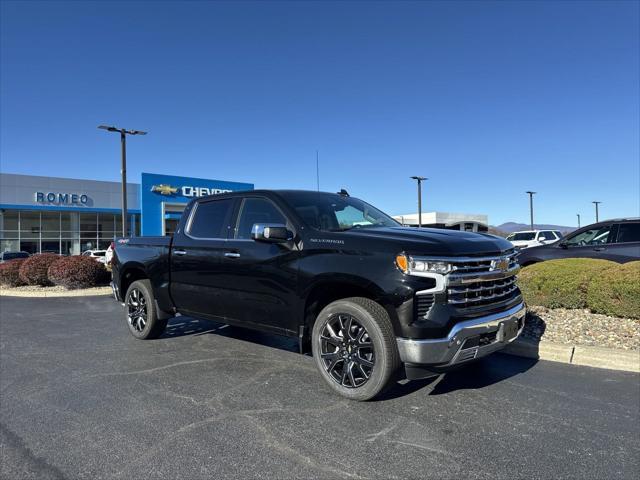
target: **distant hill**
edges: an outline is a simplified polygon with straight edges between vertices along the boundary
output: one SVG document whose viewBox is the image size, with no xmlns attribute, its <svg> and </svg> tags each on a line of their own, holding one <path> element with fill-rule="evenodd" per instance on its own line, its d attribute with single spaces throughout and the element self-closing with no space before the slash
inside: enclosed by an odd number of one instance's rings
<svg viewBox="0 0 640 480">
<path fill-rule="evenodd" d="M 493 227 L 496 230 L 502 232 L 509 233 L 526 230 L 530 230 L 530 225 L 526 224 L 511 222 L 507 222 L 500 225 Z M 567 226 L 544 224 L 534 224 L 534 229 L 539 230 L 558 230 L 564 234 L 574 231 L 577 228 Z"/>
</svg>

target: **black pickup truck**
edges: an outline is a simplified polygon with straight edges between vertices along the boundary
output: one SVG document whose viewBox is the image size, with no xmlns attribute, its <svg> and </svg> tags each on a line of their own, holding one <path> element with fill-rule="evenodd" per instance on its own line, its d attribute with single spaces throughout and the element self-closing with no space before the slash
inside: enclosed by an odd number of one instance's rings
<svg viewBox="0 0 640 480">
<path fill-rule="evenodd" d="M 113 286 L 115 298 L 124 303 L 130 332 L 140 340 L 161 336 L 169 318 L 179 314 L 298 337 L 302 352 L 310 348 L 321 375 L 334 390 L 350 399 L 365 400 L 375 397 L 401 373 L 411 380 L 439 373 L 499 350 L 517 337 L 524 325 L 525 306 L 515 280 L 519 268 L 512 244 L 492 235 L 449 230 L 405 228 L 383 212 L 343 191 L 337 194 L 305 191 L 267 191 L 255 190 L 197 198 L 188 204 L 173 237 L 121 238 L 116 245 L 113 263 Z"/>
</svg>

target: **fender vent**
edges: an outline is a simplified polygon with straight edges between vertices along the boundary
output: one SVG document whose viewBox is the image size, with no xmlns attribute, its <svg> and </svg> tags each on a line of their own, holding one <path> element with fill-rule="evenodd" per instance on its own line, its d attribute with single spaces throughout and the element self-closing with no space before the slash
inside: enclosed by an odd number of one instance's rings
<svg viewBox="0 0 640 480">
<path fill-rule="evenodd" d="M 418 320 L 425 319 L 428 315 L 433 305 L 434 301 L 434 294 L 425 294 L 421 295 L 415 295 L 416 315 Z"/>
</svg>

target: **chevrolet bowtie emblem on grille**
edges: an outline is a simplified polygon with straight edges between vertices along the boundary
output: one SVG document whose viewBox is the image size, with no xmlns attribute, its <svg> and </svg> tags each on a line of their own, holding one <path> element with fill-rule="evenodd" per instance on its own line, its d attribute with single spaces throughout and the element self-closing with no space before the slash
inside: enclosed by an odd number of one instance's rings
<svg viewBox="0 0 640 480">
<path fill-rule="evenodd" d="M 492 260 L 491 262 L 490 271 L 507 271 L 509 267 L 509 262 L 507 258 L 499 258 L 501 259 Z"/>
<path fill-rule="evenodd" d="M 159 184 L 161 185 L 156 185 L 152 186 L 151 191 L 154 192 L 159 193 L 162 195 L 173 195 L 177 193 L 178 189 L 178 188 L 168 185 L 164 184 Z"/>
</svg>

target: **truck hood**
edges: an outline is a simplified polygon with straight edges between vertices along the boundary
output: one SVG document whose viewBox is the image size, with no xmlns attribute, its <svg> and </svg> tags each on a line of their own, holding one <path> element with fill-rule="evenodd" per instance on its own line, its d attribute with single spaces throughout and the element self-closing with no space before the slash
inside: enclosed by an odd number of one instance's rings
<svg viewBox="0 0 640 480">
<path fill-rule="evenodd" d="M 349 238 L 376 239 L 392 242 L 398 245 L 398 251 L 404 251 L 410 254 L 434 256 L 472 256 L 498 254 L 513 250 L 513 245 L 504 239 L 490 234 L 468 232 L 442 229 L 402 227 L 389 227 L 354 229 L 343 232 L 345 240 Z"/>
</svg>

